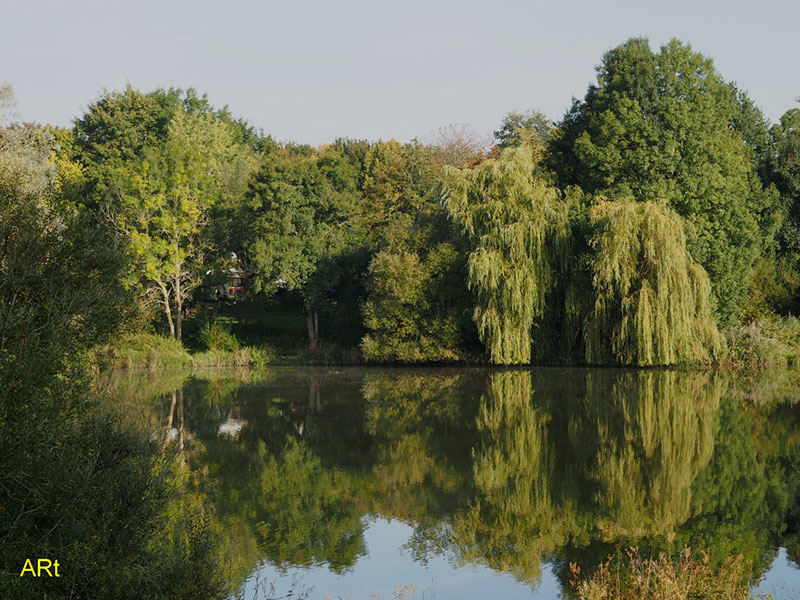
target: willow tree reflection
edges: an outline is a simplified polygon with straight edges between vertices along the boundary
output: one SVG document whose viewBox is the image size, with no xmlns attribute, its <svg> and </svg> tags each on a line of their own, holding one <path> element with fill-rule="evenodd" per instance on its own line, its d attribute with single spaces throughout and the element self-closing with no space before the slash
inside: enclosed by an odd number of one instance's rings
<svg viewBox="0 0 800 600">
<path fill-rule="evenodd" d="M 477 494 L 467 510 L 455 517 L 455 530 L 462 560 L 466 562 L 480 561 L 495 569 L 511 572 L 532 584 L 540 578 L 542 557 L 561 547 L 580 530 L 576 508 L 572 500 L 555 497 L 552 493 L 555 461 L 553 443 L 549 436 L 550 413 L 540 405 L 534 405 L 531 375 L 529 371 L 505 371 L 490 375 L 477 418 L 480 440 L 474 454 L 473 476 Z"/>
<path fill-rule="evenodd" d="M 596 467 L 590 476 L 599 484 L 596 525 L 604 540 L 650 536 L 674 537 L 675 529 L 691 516 L 692 484 L 711 459 L 714 447 L 713 418 L 725 389 L 723 381 L 711 374 L 668 371 L 638 371 L 616 374 L 613 382 L 603 381 L 603 374 L 588 374 L 586 403 L 588 422 L 581 423 L 575 430 L 585 432 L 572 443 L 585 443 L 585 439 L 594 439 L 596 444 Z"/>
<path fill-rule="evenodd" d="M 579 560 L 586 569 L 602 561 L 608 553 L 624 545 L 644 544 L 652 548 L 674 550 L 676 538 L 701 541 L 686 526 L 710 507 L 694 500 L 713 461 L 719 407 L 726 388 L 724 381 L 714 374 L 667 371 L 570 371 L 543 372 L 513 371 L 491 374 L 477 420 L 481 440 L 476 447 L 473 470 L 476 495 L 469 508 L 456 517 L 457 540 L 466 561 L 479 560 L 494 568 L 511 572 L 531 583 L 538 582 L 542 560 Z"/>
</svg>

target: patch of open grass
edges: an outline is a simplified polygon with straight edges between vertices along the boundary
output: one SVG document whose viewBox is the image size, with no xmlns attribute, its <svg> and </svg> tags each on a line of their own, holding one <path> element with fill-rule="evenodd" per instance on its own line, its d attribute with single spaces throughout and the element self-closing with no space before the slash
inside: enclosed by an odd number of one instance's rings
<svg viewBox="0 0 800 600">
<path fill-rule="evenodd" d="M 127 369 L 140 368 L 156 369 L 163 368 L 177 368 L 188 367 L 192 365 L 192 358 L 180 342 L 173 338 L 150 333 L 140 332 L 126 334 L 115 340 L 112 344 L 97 351 L 98 358 L 103 365 L 112 368 L 123 368 Z"/>
</svg>

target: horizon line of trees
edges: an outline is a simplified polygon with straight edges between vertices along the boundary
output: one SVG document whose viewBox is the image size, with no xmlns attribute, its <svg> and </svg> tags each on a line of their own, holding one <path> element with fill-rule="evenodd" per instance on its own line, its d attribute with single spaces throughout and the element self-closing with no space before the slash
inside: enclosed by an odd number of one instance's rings
<svg viewBox="0 0 800 600">
<path fill-rule="evenodd" d="M 161 89 L 146 94 L 132 88 L 104 93 L 69 129 L 6 124 L 4 140 L 30 129 L 42 131 L 35 144 L 50 155 L 60 178 L 59 200 L 105 231 L 127 261 L 117 281 L 137 300 L 142 322 L 156 306 L 171 335 L 180 340 L 185 309 L 234 252 L 251 283 L 251 294 L 270 296 L 283 289 L 303 300 L 312 353 L 324 339 L 344 346 L 359 346 L 366 360 L 380 362 L 448 362 L 483 356 L 493 364 L 565 361 L 593 364 L 662 365 L 715 362 L 725 355 L 724 329 L 768 316 L 797 314 L 800 304 L 800 109 L 792 108 L 772 127 L 747 94 L 722 78 L 710 59 L 675 39 L 654 52 L 645 38 L 633 38 L 606 53 L 584 98 L 575 101 L 558 124 L 535 112 L 508 114 L 499 127 L 491 149 L 463 126 L 444 129 L 435 143 L 339 139 L 319 147 L 277 142 L 191 90 Z"/>
</svg>

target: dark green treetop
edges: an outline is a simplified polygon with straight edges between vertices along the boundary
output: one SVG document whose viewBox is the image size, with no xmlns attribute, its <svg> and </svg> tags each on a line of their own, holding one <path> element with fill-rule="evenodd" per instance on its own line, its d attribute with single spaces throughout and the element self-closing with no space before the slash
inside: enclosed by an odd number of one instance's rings
<svg viewBox="0 0 800 600">
<path fill-rule="evenodd" d="M 762 143 L 757 115 L 744 96 L 720 77 L 711 60 L 675 39 L 654 53 L 646 39 L 634 38 L 607 52 L 597 70 L 597 83 L 590 86 L 583 101 L 576 101 L 566 115 L 552 144 L 551 165 L 559 175 L 560 183 L 580 185 L 587 193 L 600 193 L 609 197 L 631 196 L 640 201 L 664 199 L 687 221 L 687 243 L 693 258 L 709 272 L 715 297 L 717 321 L 726 323 L 736 316 L 744 300 L 750 268 L 761 247 L 768 242 L 775 199 L 773 194 L 765 193 L 753 168 L 755 147 Z"/>
</svg>

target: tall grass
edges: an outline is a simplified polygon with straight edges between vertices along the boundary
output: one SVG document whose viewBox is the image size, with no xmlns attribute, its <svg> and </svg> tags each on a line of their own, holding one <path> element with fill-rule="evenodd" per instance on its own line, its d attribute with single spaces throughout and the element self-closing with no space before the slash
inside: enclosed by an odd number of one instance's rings
<svg viewBox="0 0 800 600">
<path fill-rule="evenodd" d="M 101 365 L 113 368 L 123 368 L 127 369 L 142 368 L 154 369 L 165 368 L 179 368 L 192 366 L 192 358 L 180 342 L 173 338 L 150 333 L 138 332 L 123 335 L 108 346 L 96 351 Z"/>
<path fill-rule="evenodd" d="M 118 369 L 157 369 L 211 367 L 248 367 L 261 368 L 276 362 L 275 353 L 266 346 L 241 347 L 231 334 L 232 339 L 225 339 L 225 332 L 219 329 L 208 331 L 211 343 L 209 348 L 191 355 L 181 343 L 173 338 L 147 333 L 126 334 L 105 347 L 95 350 L 96 361 L 105 368 Z"/>
<path fill-rule="evenodd" d="M 572 578 L 571 583 L 578 598 L 582 600 L 747 600 L 753 598 L 748 585 L 750 572 L 749 566 L 741 556 L 730 557 L 716 570 L 710 566 L 708 555 L 704 553 L 700 559 L 692 558 L 690 548 L 685 549 L 680 558 L 675 559 L 663 553 L 654 558 L 643 558 L 636 547 L 626 551 L 627 561 L 617 562 L 612 558 L 601 564 L 590 577 L 584 577 L 576 564 L 570 563 Z"/>
</svg>

